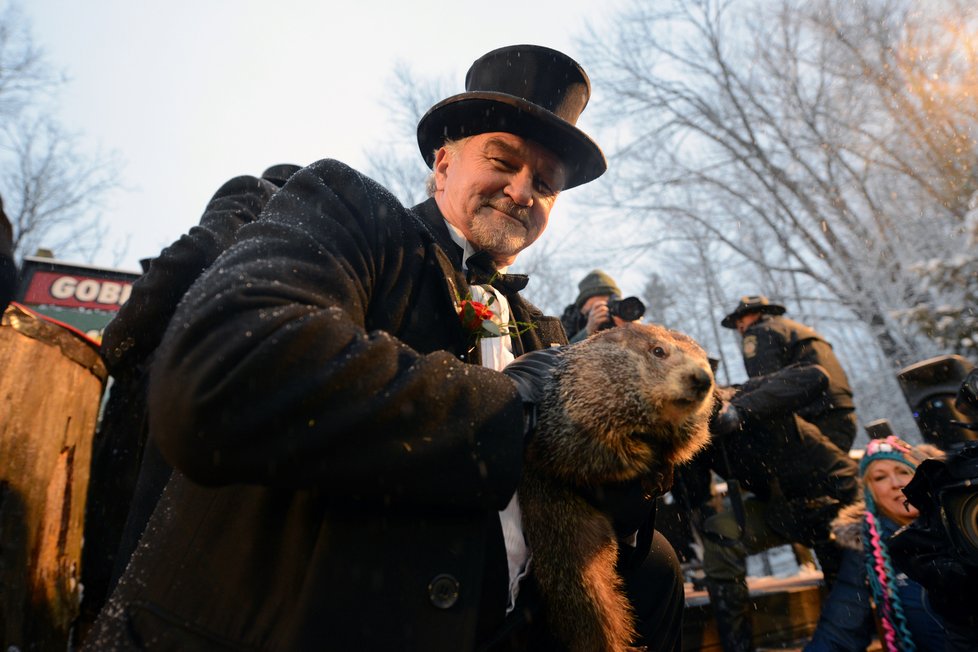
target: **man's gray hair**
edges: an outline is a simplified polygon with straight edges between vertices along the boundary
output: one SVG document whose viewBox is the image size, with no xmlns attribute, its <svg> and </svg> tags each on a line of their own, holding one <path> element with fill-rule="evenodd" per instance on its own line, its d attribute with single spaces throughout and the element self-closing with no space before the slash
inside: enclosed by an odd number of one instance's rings
<svg viewBox="0 0 978 652">
<path fill-rule="evenodd" d="M 441 147 L 443 147 L 453 156 L 457 155 L 461 150 L 465 143 L 471 136 L 453 140 L 449 139 L 444 142 Z M 428 176 L 425 183 L 425 190 L 428 197 L 434 196 L 436 189 L 435 175 L 433 171 Z"/>
</svg>

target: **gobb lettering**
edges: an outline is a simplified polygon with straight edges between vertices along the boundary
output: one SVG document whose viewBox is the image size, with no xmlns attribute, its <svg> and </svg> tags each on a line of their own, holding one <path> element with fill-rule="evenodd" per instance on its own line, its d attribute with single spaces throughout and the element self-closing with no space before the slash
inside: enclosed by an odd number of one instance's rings
<svg viewBox="0 0 978 652">
<path fill-rule="evenodd" d="M 131 294 L 131 285 L 127 283 L 122 283 L 111 281 L 100 281 L 92 279 L 85 279 L 79 280 L 70 276 L 64 276 L 55 280 L 50 289 L 51 296 L 57 299 L 74 299 L 81 302 L 108 305 L 123 305 Z"/>
</svg>

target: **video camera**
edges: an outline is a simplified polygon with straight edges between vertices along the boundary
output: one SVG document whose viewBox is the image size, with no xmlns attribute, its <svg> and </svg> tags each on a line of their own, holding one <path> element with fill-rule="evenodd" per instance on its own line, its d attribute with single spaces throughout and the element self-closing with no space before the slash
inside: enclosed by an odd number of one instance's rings
<svg viewBox="0 0 978 652">
<path fill-rule="evenodd" d="M 925 460 L 919 465 L 913 478 L 902 490 L 909 502 L 920 511 L 918 518 L 892 536 L 888 545 L 895 566 L 926 589 L 932 606 L 945 620 L 945 625 L 959 631 L 978 633 L 978 613 L 970 600 L 961 600 L 961 596 L 971 595 L 978 586 L 978 443 L 975 438 L 974 422 L 978 412 L 978 371 L 960 356 L 943 356 L 913 366 L 899 377 L 925 439 L 938 440 L 948 453 L 942 458 Z"/>
<path fill-rule="evenodd" d="M 961 409 L 968 399 L 958 400 L 960 393 L 966 391 L 969 373 L 975 369 L 973 364 L 960 355 L 943 355 L 915 363 L 898 372 L 897 377 L 911 411 L 925 441 L 946 450 L 955 444 L 978 439 L 978 434 L 970 419 Z M 978 393 L 978 382 L 973 382 L 974 388 Z M 978 397 L 973 401 L 978 410 Z"/>
<path fill-rule="evenodd" d="M 617 298 L 612 296 L 607 300 L 607 306 L 610 317 L 618 317 L 624 321 L 631 322 L 638 320 L 645 314 L 646 306 L 641 300 L 636 297 Z"/>
<path fill-rule="evenodd" d="M 945 620 L 946 624 L 978 632 L 978 612 L 974 608 L 972 600 L 961 598 L 972 595 L 978 585 L 978 442 L 959 443 L 944 459 L 928 459 L 919 464 L 912 481 L 902 489 L 908 500 L 920 513 L 919 517 L 890 537 L 889 546 L 894 566 L 926 589 L 932 606 Z"/>
<path fill-rule="evenodd" d="M 903 490 L 909 502 L 920 510 L 922 516 L 931 515 L 922 522 L 932 526 L 939 523 L 959 558 L 978 567 L 978 442 L 968 442 L 958 446 L 943 459 L 929 459 L 921 463 L 912 481 Z"/>
</svg>

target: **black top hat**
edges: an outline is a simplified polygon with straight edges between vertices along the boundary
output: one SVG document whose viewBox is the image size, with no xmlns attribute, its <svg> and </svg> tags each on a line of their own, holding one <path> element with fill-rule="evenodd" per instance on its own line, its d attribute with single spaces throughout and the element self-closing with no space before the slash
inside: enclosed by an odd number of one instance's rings
<svg viewBox="0 0 978 652">
<path fill-rule="evenodd" d="M 420 150 L 429 168 L 433 165 L 435 152 L 445 141 L 496 131 L 511 133 L 540 143 L 559 157 L 566 167 L 568 178 L 565 188 L 571 188 L 595 179 L 605 172 L 608 164 L 598 145 L 575 126 L 590 97 L 590 80 L 579 64 L 559 51 L 535 45 L 515 45 L 494 50 L 475 60 L 466 75 L 465 92 L 440 101 L 421 118 L 417 131 Z"/>
<path fill-rule="evenodd" d="M 786 313 L 786 308 L 782 305 L 771 303 L 766 296 L 760 295 L 754 295 L 752 296 L 742 296 L 734 311 L 727 315 L 721 322 L 721 326 L 732 329 L 736 327 L 736 322 L 738 318 L 746 314 L 753 313 L 762 313 L 776 315 L 780 315 Z"/>
<path fill-rule="evenodd" d="M 277 164 L 266 169 L 262 174 L 262 178 L 281 188 L 295 172 L 301 169 L 300 166 L 292 164 Z"/>
</svg>

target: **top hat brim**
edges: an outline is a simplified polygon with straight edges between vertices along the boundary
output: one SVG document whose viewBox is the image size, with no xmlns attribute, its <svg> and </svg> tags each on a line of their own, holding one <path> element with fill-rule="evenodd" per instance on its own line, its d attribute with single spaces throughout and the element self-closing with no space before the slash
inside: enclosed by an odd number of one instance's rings
<svg viewBox="0 0 978 652">
<path fill-rule="evenodd" d="M 721 326 L 727 328 L 732 329 L 736 328 L 736 322 L 738 318 L 746 314 L 755 313 L 771 314 L 776 316 L 786 313 L 786 307 L 776 304 L 766 304 L 764 305 L 740 307 L 722 319 Z"/>
<path fill-rule="evenodd" d="M 564 190 L 595 180 L 607 170 L 607 161 L 597 144 L 575 126 L 544 109 L 519 97 L 503 93 L 478 91 L 462 93 L 443 100 L 431 108 L 422 118 L 418 125 L 418 144 L 425 161 L 429 167 L 433 167 L 435 152 L 447 140 L 453 140 L 490 132 L 506 132 L 537 142 L 555 154 L 565 166 L 567 179 Z"/>
</svg>

